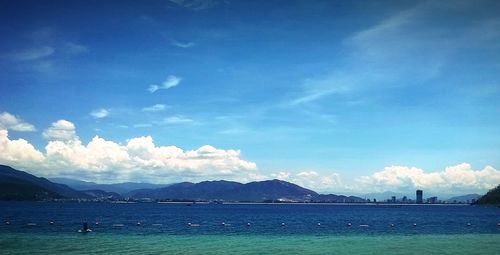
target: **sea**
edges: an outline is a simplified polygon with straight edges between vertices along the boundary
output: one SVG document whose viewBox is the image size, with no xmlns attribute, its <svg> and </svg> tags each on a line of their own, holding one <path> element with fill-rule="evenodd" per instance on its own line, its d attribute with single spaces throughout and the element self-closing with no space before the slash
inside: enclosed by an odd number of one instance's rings
<svg viewBox="0 0 500 255">
<path fill-rule="evenodd" d="M 14 202 L 0 202 L 0 254 L 260 254 L 404 254 L 500 254 L 500 208 L 488 206 L 428 205 L 360 205 L 326 204 L 199 204 L 167 203 Z M 85 221 L 93 232 L 78 233 Z"/>
</svg>

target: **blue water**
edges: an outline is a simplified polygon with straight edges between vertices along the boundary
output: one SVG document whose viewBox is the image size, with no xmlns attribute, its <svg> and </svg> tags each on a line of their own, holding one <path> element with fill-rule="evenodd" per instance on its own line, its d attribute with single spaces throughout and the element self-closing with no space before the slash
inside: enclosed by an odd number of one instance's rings
<svg viewBox="0 0 500 255">
<path fill-rule="evenodd" d="M 352 205 L 296 204 L 225 204 L 221 205 L 205 204 L 194 205 L 145 203 L 131 204 L 89 203 L 11 202 L 0 202 L 0 217 L 11 224 L 0 223 L 0 254 L 173 254 L 270 254 L 275 255 L 306 254 L 381 254 L 386 255 L 407 254 L 448 254 L 453 255 L 468 254 L 500 254 L 500 208 L 471 206 L 406 206 L 396 207 Z M 85 235 L 77 232 L 85 220 L 94 231 Z M 118 228 L 113 224 L 122 224 Z"/>
<path fill-rule="evenodd" d="M 194 236 L 198 235 L 225 236 L 251 235 L 266 236 L 299 236 L 310 235 L 314 236 L 329 235 L 345 236 L 362 235 L 419 235 L 500 234 L 500 229 L 497 225 L 500 220 L 500 208 L 494 207 L 466 206 L 423 206 L 411 205 L 398 207 L 351 205 L 258 204 L 224 204 L 220 205 L 208 204 L 197 204 L 190 206 L 179 204 L 138 203 L 134 204 L 92 203 L 14 202 L 0 202 L 0 216 L 3 221 L 9 221 L 10 225 L 0 223 L 0 233 L 33 233 L 48 234 L 75 233 L 81 226 L 84 221 L 88 222 L 94 233 L 104 233 L 126 235 L 153 235 L 158 234 Z M 197 227 L 189 227 L 188 223 L 197 224 Z M 114 224 L 123 224 L 123 227 L 113 227 Z M 32 222 L 37 226 L 27 226 Z M 363 228 L 359 225 L 369 225 Z M 49 224 L 53 220 L 53 225 Z M 138 221 L 141 225 L 137 226 Z"/>
</svg>

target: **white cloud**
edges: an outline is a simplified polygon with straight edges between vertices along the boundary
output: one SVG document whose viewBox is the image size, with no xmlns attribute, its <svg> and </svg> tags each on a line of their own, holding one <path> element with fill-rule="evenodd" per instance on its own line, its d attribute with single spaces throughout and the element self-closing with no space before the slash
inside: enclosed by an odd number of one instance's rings
<svg viewBox="0 0 500 255">
<path fill-rule="evenodd" d="M 228 128 L 230 129 L 225 129 L 218 132 L 218 134 L 229 135 L 235 135 L 242 134 L 247 132 L 249 131 L 245 128 Z"/>
<path fill-rule="evenodd" d="M 338 173 L 321 173 L 311 170 L 292 173 L 285 171 L 270 174 L 268 177 L 288 181 L 319 192 L 336 193 L 336 194 L 347 193 L 362 194 L 372 192 L 378 192 L 393 191 L 405 194 L 414 194 L 416 189 L 422 189 L 428 194 L 453 195 L 460 195 L 474 193 L 482 194 L 500 183 L 500 171 L 488 165 L 481 170 L 473 170 L 470 164 L 463 163 L 458 165 L 446 167 L 443 171 L 431 172 L 427 172 L 420 168 L 403 166 L 389 166 L 384 168 L 384 170 L 376 172 L 369 176 L 363 176 L 359 177 L 352 183 L 346 183 L 342 181 Z"/>
<path fill-rule="evenodd" d="M 39 163 L 43 162 L 45 158 L 42 153 L 36 150 L 30 143 L 23 139 L 10 140 L 8 136 L 8 131 L 4 129 L 0 129 L 0 163 L 8 165 L 13 165 L 25 168 L 32 168 L 37 167 Z"/>
<path fill-rule="evenodd" d="M 288 181 L 307 188 L 311 189 L 315 191 L 334 191 L 343 190 L 344 186 L 340 179 L 339 174 L 335 173 L 327 174 L 321 174 L 315 171 L 304 171 L 294 174 L 284 171 L 283 171 L 269 175 L 273 178 Z"/>
<path fill-rule="evenodd" d="M 142 107 L 142 111 L 147 112 L 155 112 L 164 111 L 167 107 L 166 105 L 162 104 L 156 104 L 151 106 L 143 108 Z"/>
<path fill-rule="evenodd" d="M 488 165 L 481 170 L 473 170 L 470 164 L 463 163 L 455 166 L 446 167 L 444 171 L 436 172 L 426 172 L 420 168 L 403 166 L 393 166 L 385 167 L 384 170 L 377 172 L 370 176 L 362 176 L 356 180 L 360 185 L 359 189 L 368 189 L 372 191 L 403 190 L 413 190 L 419 188 L 429 190 L 433 192 L 449 193 L 464 192 L 483 192 L 494 187 L 500 183 L 500 171 Z"/>
<path fill-rule="evenodd" d="M 72 141 L 80 139 L 76 135 L 75 126 L 73 123 L 66 120 L 59 120 L 55 122 L 50 125 L 52 126 L 43 131 L 43 137 L 48 140 L 51 141 L 55 140 L 60 141 Z"/>
<path fill-rule="evenodd" d="M 89 113 L 92 117 L 98 119 L 107 117 L 109 114 L 109 110 L 102 108 L 101 109 L 97 109 L 92 111 L 92 112 Z"/>
<path fill-rule="evenodd" d="M 149 86 L 148 90 L 152 93 L 156 92 L 157 90 L 164 89 L 168 89 L 176 86 L 181 82 L 182 78 L 174 76 L 175 75 L 171 75 L 167 77 L 167 78 L 161 85 L 153 84 Z"/>
<path fill-rule="evenodd" d="M 342 189 L 343 185 L 338 174 L 337 173 L 333 173 L 325 175 L 320 174 L 315 171 L 306 171 L 298 173 L 294 177 L 293 182 L 308 188 L 319 191 L 329 191 Z"/>
<path fill-rule="evenodd" d="M 133 127 L 138 128 L 142 128 L 156 126 L 172 125 L 176 125 L 194 123 L 194 120 L 188 118 L 181 115 L 173 115 L 175 116 L 170 116 L 163 119 L 157 121 L 153 121 L 149 123 L 138 123 L 133 125 Z"/>
<path fill-rule="evenodd" d="M 196 45 L 195 44 L 194 42 L 181 42 L 174 40 L 172 40 L 171 44 L 174 46 L 181 48 L 190 48 Z"/>
<path fill-rule="evenodd" d="M 45 148 L 45 155 L 37 150 L 24 139 L 9 140 L 7 130 L 0 130 L 0 163 L 20 167 L 38 175 L 49 177 L 61 176 L 105 182 L 133 181 L 168 182 L 174 182 L 188 178 L 196 180 L 227 178 L 235 179 L 250 176 L 257 177 L 256 164 L 242 159 L 239 150 L 225 150 L 206 145 L 194 150 L 184 150 L 175 146 L 156 146 L 151 136 L 145 136 L 133 138 L 122 144 L 111 141 L 95 136 L 88 144 L 84 144 L 75 133 L 75 125 L 67 120 L 58 120 L 42 133 L 49 140 Z"/>
<path fill-rule="evenodd" d="M 17 131 L 21 131 L 25 132 L 36 131 L 35 127 L 31 124 L 24 121 L 18 117 L 15 116 L 7 112 L 4 112 L 0 113 L 0 129 L 3 129 Z"/>
<path fill-rule="evenodd" d="M 454 57 L 476 48 L 484 50 L 498 44 L 500 23 L 497 18 L 494 23 L 486 17 L 482 18 L 476 18 L 468 13 L 472 3 L 467 3 L 453 6 L 436 1 L 425 1 L 417 3 L 410 8 L 392 14 L 378 23 L 357 32 L 343 41 L 344 45 L 345 58 L 339 61 L 331 71 L 302 81 L 302 90 L 289 101 L 289 105 L 295 105 L 311 103 L 333 95 L 347 95 L 351 93 L 359 98 L 360 93 L 376 89 L 407 87 L 421 85 L 427 81 L 439 78 L 443 75 L 446 66 Z M 458 11 L 464 15 L 464 24 L 457 26 L 453 19 L 436 21 L 436 17 L 449 14 L 456 15 Z"/>
<path fill-rule="evenodd" d="M 290 176 L 291 174 L 289 172 L 281 171 L 277 173 L 272 173 L 271 176 L 272 177 L 276 179 L 283 180 L 287 180 Z"/>
<path fill-rule="evenodd" d="M 193 122 L 193 120 L 185 117 L 183 116 L 178 115 L 174 116 L 171 116 L 164 119 L 160 122 L 156 123 L 161 125 L 163 124 L 165 125 L 172 124 L 182 124 L 189 123 Z"/>
<path fill-rule="evenodd" d="M 137 123 L 139 124 L 134 124 L 133 127 L 136 128 L 142 128 L 151 127 L 154 125 L 151 123 Z"/>
<path fill-rule="evenodd" d="M 46 46 L 39 46 L 41 47 L 36 47 L 17 52 L 13 54 L 12 55 L 12 59 L 16 61 L 32 61 L 42 59 L 51 56 L 55 51 L 56 50 L 52 47 Z"/>
<path fill-rule="evenodd" d="M 207 145 L 195 150 L 185 151 L 175 146 L 156 146 L 151 136 L 139 137 L 130 139 L 125 146 L 96 136 L 86 146 L 78 140 L 69 142 L 53 141 L 46 146 L 47 156 L 47 163 L 50 168 L 62 170 L 69 169 L 77 169 L 79 171 L 65 174 L 72 175 L 96 176 L 101 180 L 109 181 L 124 180 L 144 180 L 157 182 L 162 181 L 173 181 L 184 176 L 190 176 L 195 178 L 221 176 L 236 176 L 256 169 L 255 163 L 240 159 L 240 152 L 235 150 L 221 150 Z M 62 172 L 53 172 L 52 175 L 60 175 Z"/>
</svg>

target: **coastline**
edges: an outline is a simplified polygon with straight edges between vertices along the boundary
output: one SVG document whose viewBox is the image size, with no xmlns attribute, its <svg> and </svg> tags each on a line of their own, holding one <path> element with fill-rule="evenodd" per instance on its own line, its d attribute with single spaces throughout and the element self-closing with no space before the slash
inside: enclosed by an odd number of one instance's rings
<svg viewBox="0 0 500 255">
<path fill-rule="evenodd" d="M 203 201 L 204 202 L 181 202 L 166 201 L 162 202 L 152 202 L 150 203 L 167 204 L 189 204 L 193 205 L 200 204 L 228 205 L 327 205 L 332 206 L 330 205 L 345 206 L 378 206 L 389 207 L 412 206 L 474 206 L 471 204 L 450 203 L 448 204 L 419 204 L 397 203 L 325 203 L 315 203 L 293 202 L 280 202 L 276 203 L 254 202 L 231 202 L 215 203 Z"/>
</svg>

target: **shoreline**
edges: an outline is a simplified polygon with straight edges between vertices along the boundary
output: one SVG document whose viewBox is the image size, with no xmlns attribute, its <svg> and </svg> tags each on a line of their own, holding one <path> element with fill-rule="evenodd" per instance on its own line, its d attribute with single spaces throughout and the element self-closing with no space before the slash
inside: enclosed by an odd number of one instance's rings
<svg viewBox="0 0 500 255">
<path fill-rule="evenodd" d="M 291 202 L 270 203 L 260 202 L 226 202 L 220 203 L 204 202 L 206 201 L 200 202 L 183 202 L 166 201 L 162 202 L 155 202 L 161 204 L 180 204 L 193 205 L 202 204 L 225 205 L 326 205 L 347 206 L 373 206 L 390 207 L 413 206 L 474 206 L 471 204 L 414 204 L 392 203 L 326 203 L 328 202 L 322 203 L 313 203 Z M 144 203 L 149 203 L 148 201 Z M 154 201 L 150 203 L 155 203 Z"/>
</svg>

